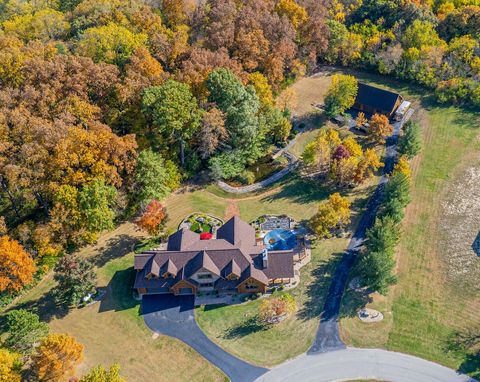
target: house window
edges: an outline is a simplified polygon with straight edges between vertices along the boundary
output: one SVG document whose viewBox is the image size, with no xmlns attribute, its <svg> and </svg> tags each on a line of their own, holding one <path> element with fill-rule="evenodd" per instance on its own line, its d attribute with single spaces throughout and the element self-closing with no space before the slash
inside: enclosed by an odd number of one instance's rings
<svg viewBox="0 0 480 382">
<path fill-rule="evenodd" d="M 174 276 L 174 275 L 168 272 L 167 272 L 162 276 L 165 278 L 173 278 Z"/>
<path fill-rule="evenodd" d="M 229 274 L 227 278 L 230 280 L 237 280 L 238 278 L 238 276 L 233 274 Z"/>
<path fill-rule="evenodd" d="M 200 287 L 213 287 L 214 283 L 212 282 L 207 282 L 209 283 L 204 283 L 200 284 Z"/>
<path fill-rule="evenodd" d="M 246 285 L 246 289 L 249 290 L 254 290 L 258 289 L 258 285 L 253 283 L 247 283 Z"/>
<path fill-rule="evenodd" d="M 211 279 L 212 277 L 212 275 L 210 274 L 199 274 L 198 277 L 199 280 L 206 279 Z"/>
</svg>

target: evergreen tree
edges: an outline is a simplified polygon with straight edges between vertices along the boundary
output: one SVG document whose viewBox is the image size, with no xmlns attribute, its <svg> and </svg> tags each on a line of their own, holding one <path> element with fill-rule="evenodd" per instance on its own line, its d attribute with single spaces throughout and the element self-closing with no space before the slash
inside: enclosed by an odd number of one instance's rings
<svg viewBox="0 0 480 382">
<path fill-rule="evenodd" d="M 398 150 L 400 155 L 406 155 L 410 159 L 417 155 L 421 148 L 421 133 L 419 124 L 408 122 L 405 128 L 405 131 L 403 135 L 400 139 L 398 146 Z"/>
</svg>

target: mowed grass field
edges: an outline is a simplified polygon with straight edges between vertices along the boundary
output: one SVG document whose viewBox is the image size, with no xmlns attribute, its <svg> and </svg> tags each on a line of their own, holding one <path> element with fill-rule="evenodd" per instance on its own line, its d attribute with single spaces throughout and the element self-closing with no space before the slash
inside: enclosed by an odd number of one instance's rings
<svg viewBox="0 0 480 382">
<path fill-rule="evenodd" d="M 83 362 L 76 368 L 76 375 L 80 376 L 96 365 L 101 364 L 107 366 L 118 361 L 121 367 L 121 374 L 128 381 L 150 380 L 155 381 L 227 381 L 225 375 L 188 346 L 173 338 L 162 336 L 153 339 L 152 333 L 147 329 L 139 312 L 139 303 L 132 298 L 131 290 L 134 275 L 132 245 L 143 236 L 131 223 L 125 223 L 113 231 L 102 235 L 96 245 L 83 248 L 80 252 L 81 256 L 90 257 L 97 264 L 98 286 L 107 288 L 107 294 L 101 302 L 81 309 L 74 309 L 68 312 L 56 307 L 51 298 L 50 291 L 55 284 L 51 275 L 47 275 L 38 285 L 23 295 L 8 309 L 23 308 L 39 313 L 42 319 L 48 323 L 52 332 L 70 334 L 85 346 Z"/>
<path fill-rule="evenodd" d="M 421 124 L 423 133 L 423 151 L 413 162 L 412 201 L 407 210 L 402 228 L 403 234 L 397 250 L 398 283 L 387 297 L 374 294 L 368 306 L 383 312 L 386 318 L 383 322 L 371 325 L 361 323 L 355 315 L 359 300 L 355 293 L 347 290 L 342 307 L 341 333 L 344 340 L 350 345 L 362 347 L 380 347 L 416 355 L 472 374 L 474 361 L 465 351 L 451 349 L 450 345 L 457 331 L 463 332 L 480 326 L 480 297 L 471 290 L 446 278 L 444 258 L 447 254 L 441 244 L 439 224 L 443 217 L 441 213 L 443 204 L 449 197 L 451 186 L 465 165 L 473 163 L 473 159 L 479 148 L 480 122 L 478 113 L 455 107 L 443 107 L 435 104 L 426 92 L 402 83 L 372 75 L 354 73 L 361 80 L 395 90 L 414 102 L 416 113 L 414 118 Z M 316 86 L 312 82 L 307 86 Z"/>
</svg>

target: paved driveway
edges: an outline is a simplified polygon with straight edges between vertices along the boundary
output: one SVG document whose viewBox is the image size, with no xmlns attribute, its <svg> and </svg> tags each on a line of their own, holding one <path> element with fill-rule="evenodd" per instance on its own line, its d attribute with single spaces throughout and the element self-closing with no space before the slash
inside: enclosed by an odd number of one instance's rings
<svg viewBox="0 0 480 382">
<path fill-rule="evenodd" d="M 404 354 L 377 349 L 361 349 L 347 348 L 347 349 L 312 355 L 302 355 L 276 367 L 259 378 L 257 382 L 289 382 L 293 381 L 310 382 L 329 382 L 366 379 L 384 380 L 394 382 L 477 382 L 466 375 L 459 374 L 453 370 L 432 362 L 419 358 Z"/>
<path fill-rule="evenodd" d="M 253 381 L 269 370 L 267 369 L 254 366 L 226 352 L 208 338 L 196 324 L 193 311 L 194 305 L 194 300 L 193 296 L 175 296 L 166 294 L 164 295 L 154 295 L 144 296 L 142 302 L 142 313 L 145 323 L 152 331 L 177 338 L 189 345 L 209 361 L 220 369 L 234 382 L 249 382 Z"/>
</svg>

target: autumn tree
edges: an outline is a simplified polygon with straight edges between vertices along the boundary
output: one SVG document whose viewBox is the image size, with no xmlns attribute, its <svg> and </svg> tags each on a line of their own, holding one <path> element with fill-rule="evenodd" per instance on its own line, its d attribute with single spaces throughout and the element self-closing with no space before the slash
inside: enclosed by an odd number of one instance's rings
<svg viewBox="0 0 480 382">
<path fill-rule="evenodd" d="M 355 179 L 357 183 L 361 183 L 365 180 L 370 178 L 379 169 L 384 167 L 384 165 L 381 161 L 379 156 L 373 147 L 365 150 L 360 158 L 356 171 L 355 175 Z"/>
<path fill-rule="evenodd" d="M 76 339 L 66 334 L 51 334 L 42 341 L 35 354 L 32 360 L 32 367 L 38 381 L 55 381 L 59 380 L 69 373 L 72 373 L 75 367 L 83 358 L 84 346 L 76 341 Z"/>
<path fill-rule="evenodd" d="M 8 33 L 17 36 L 25 41 L 36 40 L 36 39 L 46 41 L 65 37 L 69 30 L 70 26 L 64 14 L 54 9 L 49 8 L 45 8 L 32 13 L 27 13 L 15 16 L 3 22 L 3 29 Z"/>
<path fill-rule="evenodd" d="M 310 220 L 310 225 L 317 236 L 322 238 L 327 237 L 331 237 L 332 230 L 336 228 L 341 228 L 350 223 L 350 214 L 351 216 L 350 207 L 351 204 L 347 197 L 342 197 L 338 192 L 330 195 L 328 199 L 320 204 L 317 212 Z"/>
<path fill-rule="evenodd" d="M 175 164 L 169 160 L 165 161 L 161 155 L 150 149 L 142 151 L 138 157 L 137 168 L 135 176 L 135 197 L 138 203 L 145 205 L 154 199 L 161 201 L 174 190 L 179 187 L 181 177 Z"/>
<path fill-rule="evenodd" d="M 393 133 L 393 127 L 386 116 L 381 114 L 374 114 L 371 118 L 369 122 L 369 130 L 368 128 L 369 139 L 374 142 L 381 144 L 385 143 L 385 139 Z"/>
<path fill-rule="evenodd" d="M 82 34 L 79 39 L 76 50 L 79 55 L 90 57 L 96 62 L 102 62 L 113 63 L 119 65 L 123 65 L 138 47 L 145 44 L 147 37 L 144 33 L 135 33 L 124 27 L 110 22 L 109 24 L 97 27 L 88 28 Z"/>
<path fill-rule="evenodd" d="M 356 125 L 357 129 L 362 129 L 363 127 L 368 121 L 363 112 L 359 112 L 355 120 Z"/>
<path fill-rule="evenodd" d="M 49 329 L 48 324 L 41 322 L 37 314 L 31 313 L 24 309 L 19 309 L 8 312 L 6 318 L 6 326 L 5 328 L 8 335 L 4 343 L 7 347 L 24 355 L 32 353 L 36 344 L 49 333 Z"/>
<path fill-rule="evenodd" d="M 162 228 L 166 220 L 167 216 L 165 207 L 157 200 L 153 199 L 150 203 L 147 204 L 140 216 L 135 222 L 137 226 L 146 231 L 151 235 L 158 235 Z"/>
<path fill-rule="evenodd" d="M 12 239 L 9 236 L 5 235 L 0 237 L 0 292 L 13 292 L 18 291 L 33 281 L 33 277 L 36 271 L 36 267 L 32 258 L 17 241 Z"/>
<path fill-rule="evenodd" d="M 264 75 L 259 72 L 253 72 L 248 75 L 249 84 L 253 86 L 258 97 L 262 105 L 266 105 L 273 106 L 273 96 L 272 89 L 267 79 Z"/>
<path fill-rule="evenodd" d="M 208 96 L 208 90 L 206 84 L 206 80 L 211 72 L 219 68 L 227 68 L 240 78 L 245 78 L 246 74 L 243 70 L 242 65 L 236 60 L 230 57 L 226 48 L 222 47 L 214 51 L 208 49 L 197 47 L 193 47 L 186 58 L 180 63 L 180 70 L 177 74 L 177 79 L 189 85 L 193 94 L 201 99 L 206 99 Z"/>
<path fill-rule="evenodd" d="M 273 296 L 267 299 L 263 299 L 259 306 L 258 311 L 258 315 L 261 323 L 273 324 L 279 322 L 286 317 L 296 311 L 296 305 L 295 300 L 291 294 L 286 293 L 279 296 Z"/>
<path fill-rule="evenodd" d="M 328 117 L 334 117 L 342 113 L 354 104 L 358 89 L 358 83 L 355 77 L 348 75 L 337 74 L 332 76 L 332 82 L 325 97 L 325 111 Z"/>
<path fill-rule="evenodd" d="M 164 139 L 166 144 L 178 144 L 180 147 L 180 161 L 183 167 L 185 163 L 185 147 L 187 142 L 200 127 L 201 113 L 196 100 L 189 89 L 187 85 L 173 80 L 167 80 L 163 85 L 159 86 L 151 87 L 145 90 L 143 97 L 143 107 L 144 113 L 151 116 L 153 125 L 157 130 L 159 135 Z"/>
<path fill-rule="evenodd" d="M 52 292 L 57 303 L 67 306 L 75 306 L 81 303 L 82 299 L 90 293 L 94 292 L 97 279 L 93 264 L 90 260 L 74 255 L 65 255 L 58 262 L 54 269 L 54 280 L 58 283 Z"/>
<path fill-rule="evenodd" d="M 275 9 L 277 13 L 278 13 L 280 17 L 285 16 L 290 20 L 295 29 L 297 29 L 303 24 L 307 22 L 308 16 L 306 9 L 298 4 L 293 0 L 280 0 L 276 5 Z"/>
<path fill-rule="evenodd" d="M 411 179 L 411 171 L 408 159 L 405 155 L 404 155 L 400 157 L 398 161 L 395 165 L 392 174 L 395 175 L 399 173 L 404 175 L 404 176 L 410 183 Z"/>
<path fill-rule="evenodd" d="M 6 349 L 0 349 L 0 382 L 21 382 L 21 373 L 22 365 L 21 361 L 20 354 L 15 353 L 10 351 Z"/>
<path fill-rule="evenodd" d="M 80 378 L 79 382 L 126 382 L 126 379 L 120 376 L 120 366 L 117 364 L 113 364 L 108 370 L 104 367 L 100 365 L 93 368 L 87 374 Z"/>
<path fill-rule="evenodd" d="M 222 111 L 215 107 L 212 107 L 203 113 L 201 123 L 201 127 L 197 134 L 196 140 L 197 150 L 199 153 L 201 159 L 206 159 L 212 156 L 221 146 L 225 146 L 228 139 L 228 133 L 225 127 L 225 115 Z"/>
</svg>

